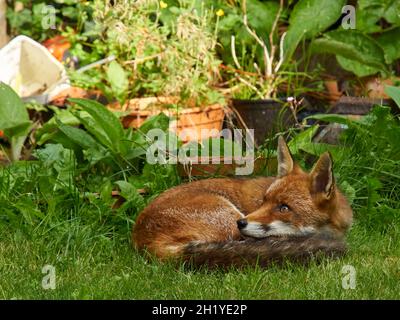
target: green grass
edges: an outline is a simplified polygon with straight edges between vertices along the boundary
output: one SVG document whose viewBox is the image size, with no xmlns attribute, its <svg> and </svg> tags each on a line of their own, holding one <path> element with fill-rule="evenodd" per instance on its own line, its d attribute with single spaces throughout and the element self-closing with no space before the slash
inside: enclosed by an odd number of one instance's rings
<svg viewBox="0 0 400 320">
<path fill-rule="evenodd" d="M 1 238 L 0 247 L 0 299 L 7 299 L 400 299 L 400 229 L 396 227 L 389 228 L 385 234 L 367 232 L 363 227 L 355 225 L 349 235 L 350 254 L 339 260 L 325 260 L 317 265 L 313 263 L 309 266 L 289 265 L 282 267 L 275 266 L 268 269 L 250 268 L 245 270 L 215 271 L 189 271 L 181 265 L 165 264 L 147 261 L 132 249 L 129 242 L 122 236 L 111 237 L 106 228 L 100 230 L 98 225 L 81 224 L 76 220 L 71 220 L 51 230 L 38 230 L 28 238 L 23 233 L 13 232 L 3 229 L 0 233 Z M 41 285 L 43 275 L 41 270 L 45 264 L 52 264 L 56 269 L 56 290 L 44 290 Z M 342 268 L 346 265 L 353 265 L 356 271 L 356 289 L 342 289 Z"/>
<path fill-rule="evenodd" d="M 323 260 L 320 264 L 275 266 L 263 270 L 255 267 L 243 270 L 217 271 L 191 271 L 181 265 L 148 261 L 134 251 L 129 241 L 131 228 L 138 213 L 156 195 L 180 182 L 175 167 L 135 163 L 138 172 L 111 170 L 107 163 L 89 165 L 78 161 L 72 153 L 57 145 L 49 145 L 38 151 L 39 161 L 19 162 L 0 169 L 0 299 L 256 299 L 400 299 L 400 166 L 400 128 L 398 120 L 390 116 L 388 108 L 377 108 L 360 122 L 349 123 L 341 146 L 330 150 L 335 152 L 335 175 L 340 186 L 352 203 L 355 213 L 355 224 L 348 235 L 349 253 L 339 260 Z M 51 264 L 56 269 L 56 290 L 42 289 L 42 267 Z M 356 289 L 342 288 L 342 267 L 352 265 L 356 272 Z M 119 208 L 111 209 L 114 202 L 110 193 L 118 183 L 126 202 Z M 312 154 L 312 149 L 318 147 L 320 152 L 329 146 L 312 144 L 302 151 Z M 144 187 L 149 193 L 144 197 L 136 191 Z M 312 142 L 302 142 L 303 148 Z M 304 154 L 298 154 L 298 159 L 305 158 Z"/>
</svg>

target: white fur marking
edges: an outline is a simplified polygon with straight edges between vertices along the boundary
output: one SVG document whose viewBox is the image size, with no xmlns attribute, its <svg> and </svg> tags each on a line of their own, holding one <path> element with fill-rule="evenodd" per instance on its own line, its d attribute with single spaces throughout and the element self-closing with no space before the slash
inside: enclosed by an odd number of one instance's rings
<svg viewBox="0 0 400 320">
<path fill-rule="evenodd" d="M 248 222 L 247 226 L 239 231 L 244 235 L 255 238 L 264 238 L 268 236 L 268 234 L 261 224 L 257 222 Z"/>
<path fill-rule="evenodd" d="M 269 236 L 292 235 L 300 235 L 312 233 L 316 233 L 316 228 L 309 226 L 297 228 L 287 223 L 278 220 L 271 223 L 267 226 L 270 228 L 267 232 L 263 227 L 262 224 L 257 222 L 249 222 L 247 226 L 240 230 L 243 235 L 255 238 L 264 238 Z"/>
<path fill-rule="evenodd" d="M 269 224 L 270 230 L 267 232 L 268 236 L 273 235 L 288 235 L 295 234 L 299 233 L 299 229 L 295 228 L 289 224 L 283 222 L 278 220 L 279 221 L 275 221 Z"/>
<path fill-rule="evenodd" d="M 314 227 L 310 226 L 305 226 L 307 227 L 301 227 L 299 228 L 300 230 L 303 234 L 307 234 L 316 233 L 316 229 Z"/>
</svg>

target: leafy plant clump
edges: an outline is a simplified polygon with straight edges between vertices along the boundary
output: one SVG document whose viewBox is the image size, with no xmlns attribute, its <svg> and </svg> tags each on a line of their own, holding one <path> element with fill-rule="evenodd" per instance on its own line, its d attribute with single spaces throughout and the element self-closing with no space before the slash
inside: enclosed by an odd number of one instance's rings
<svg viewBox="0 0 400 320">
<path fill-rule="evenodd" d="M 91 12 L 88 0 L 55 0 L 50 3 L 42 0 L 8 0 L 7 15 L 10 35 L 15 36 L 23 34 L 32 38 L 40 42 L 45 40 L 57 34 L 60 30 L 64 30 L 68 26 L 76 26 L 78 29 L 83 28 L 85 23 L 90 16 Z"/>
<path fill-rule="evenodd" d="M 215 54 L 216 42 L 216 31 L 211 23 L 213 12 L 204 6 L 195 6 L 193 1 L 180 1 L 178 6 L 160 7 L 159 1 L 129 1 L 94 1 L 93 7 L 94 27 L 99 38 L 94 40 L 93 44 L 101 57 L 116 57 L 114 61 L 102 68 L 81 73 L 75 73 L 71 76 L 75 82 L 81 85 L 101 88 L 111 100 L 115 96 L 122 103 L 127 99 L 134 97 L 157 96 L 176 96 L 190 105 L 200 105 L 222 101 L 222 96 L 214 88 L 219 79 L 218 67 L 220 63 Z"/>
<path fill-rule="evenodd" d="M 227 66 L 229 73 L 233 73 L 232 89 L 234 97 L 256 97 L 260 99 L 266 99 L 275 98 L 284 92 L 289 96 L 308 91 L 304 84 L 318 91 L 318 86 L 308 68 L 310 52 L 308 46 L 299 46 L 303 43 L 311 41 L 322 33 L 339 19 L 344 1 L 322 0 L 324 1 L 306 0 L 291 4 L 281 0 L 264 2 L 253 0 L 236 1 L 232 6 L 221 1 L 217 3 L 226 9 L 226 17 L 221 18 L 219 26 L 219 37 L 222 47 L 219 52 Z M 301 49 L 301 56 L 294 58 L 294 54 Z M 316 17 L 315 12 L 321 13 Z"/>
<path fill-rule="evenodd" d="M 26 161 L 16 161 L 6 167 L 0 167 L 0 202 L 2 209 L 0 216 L 0 224 L 8 225 L 19 230 L 29 232 L 30 228 L 44 225 L 48 227 L 55 223 L 71 219 L 79 219 L 85 224 L 109 224 L 110 228 L 116 228 L 128 233 L 135 215 L 145 206 L 148 199 L 179 183 L 176 167 L 169 165 L 148 164 L 145 160 L 145 154 L 151 143 L 146 137 L 146 133 L 153 128 L 168 130 L 169 119 L 163 114 L 150 118 L 136 131 L 123 128 L 117 116 L 97 102 L 81 99 L 71 99 L 73 106 L 57 114 L 35 133 L 38 148 L 33 151 L 34 160 Z M 4 130 L 8 137 L 8 129 Z M 118 197 L 114 197 L 116 190 Z"/>
<path fill-rule="evenodd" d="M 397 1 L 358 0 L 357 6 L 353 12 L 349 11 L 348 14 L 352 14 L 353 24 L 350 29 L 340 29 L 327 32 L 313 43 L 313 51 L 334 54 L 339 64 L 342 68 L 351 72 L 360 77 L 378 74 L 388 77 L 393 73 L 395 63 L 400 57 L 400 48 L 399 44 L 400 36 L 400 19 L 398 13 L 400 9 L 400 3 Z"/>
</svg>

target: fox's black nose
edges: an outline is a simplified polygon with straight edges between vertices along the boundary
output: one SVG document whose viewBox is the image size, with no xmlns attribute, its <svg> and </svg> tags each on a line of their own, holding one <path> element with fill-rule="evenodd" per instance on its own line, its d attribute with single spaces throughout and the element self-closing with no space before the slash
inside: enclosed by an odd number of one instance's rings
<svg viewBox="0 0 400 320">
<path fill-rule="evenodd" d="M 246 219 L 239 219 L 241 220 L 237 220 L 237 225 L 239 229 L 242 229 L 246 227 L 248 223 Z"/>
</svg>

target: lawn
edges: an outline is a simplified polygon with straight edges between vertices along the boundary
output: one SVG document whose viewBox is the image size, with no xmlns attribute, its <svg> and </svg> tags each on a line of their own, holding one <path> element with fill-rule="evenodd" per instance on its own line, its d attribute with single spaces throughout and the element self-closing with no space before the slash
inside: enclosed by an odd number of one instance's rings
<svg viewBox="0 0 400 320">
<path fill-rule="evenodd" d="M 221 270 L 190 270 L 182 265 L 146 260 L 133 249 L 130 240 L 131 229 L 138 214 L 145 205 L 161 192 L 184 181 L 177 174 L 176 165 L 151 165 L 136 161 L 139 172 L 132 166 L 121 172 L 117 156 L 110 152 L 104 163 L 78 162 L 72 152 L 57 144 L 48 144 L 34 153 L 35 161 L 18 161 L 0 168 L 0 298 L 5 299 L 400 299 L 400 229 L 399 190 L 400 186 L 398 137 L 400 133 L 397 118 L 390 115 L 388 108 L 377 107 L 361 121 L 353 121 L 335 116 L 325 116 L 326 121 L 345 121 L 347 128 L 342 134 L 340 145 L 332 146 L 313 143 L 307 130 L 295 135 L 289 145 L 296 159 L 309 170 L 307 158 L 321 152 L 321 147 L 329 148 L 335 160 L 334 171 L 338 184 L 353 205 L 355 222 L 348 235 L 349 254 L 338 260 L 325 260 L 305 266 L 287 264 L 282 267 L 274 266 L 263 270 L 256 267 L 225 272 Z M 42 281 L 49 278 L 49 270 L 42 272 L 47 264 L 55 268 L 55 289 L 43 289 Z M 111 191 L 118 188 L 125 202 L 116 207 Z M 353 266 L 356 277 L 351 281 L 349 271 Z M 146 188 L 146 194 L 139 194 L 139 188 Z"/>
<path fill-rule="evenodd" d="M 52 228 L 39 228 L 27 236 L 2 229 L 0 247 L 0 299 L 7 299 L 400 299 L 400 229 L 395 225 L 384 234 L 369 231 L 359 225 L 355 224 L 349 235 L 349 255 L 336 261 L 325 260 L 317 265 L 313 263 L 307 267 L 288 265 L 284 267 L 275 266 L 268 269 L 250 268 L 245 270 L 215 271 L 189 271 L 181 266 L 147 261 L 134 251 L 126 237 L 119 235 L 111 237 L 108 228 L 97 225 L 88 225 L 81 223 L 78 211 L 77 216 Z M 54 265 L 56 272 L 56 289 L 42 289 L 42 267 L 48 264 Z M 342 273 L 342 268 L 346 265 L 354 266 L 356 273 L 355 289 L 344 289 L 341 284 L 347 273 Z"/>
<path fill-rule="evenodd" d="M 270 0 L 163 0 L 76 0 L 47 2 L 42 0 L 0 0 L 0 35 L 0 299 L 400 299 L 400 24 L 397 1 L 300 0 L 296 1 Z M 240 175 L 239 170 L 229 172 L 243 160 L 255 166 L 254 175 L 276 175 L 277 140 L 283 136 L 295 161 L 307 171 L 324 152 L 329 152 L 333 160 L 334 181 L 347 198 L 354 211 L 354 224 L 347 237 L 349 253 L 338 260 L 311 261 L 307 266 L 290 263 L 265 269 L 255 266 L 242 270 L 192 270 L 183 264 L 148 260 L 134 251 L 130 238 L 137 216 L 160 193 L 176 185 L 205 177 L 208 166 L 196 167 L 197 161 L 221 164 L 208 177 Z"/>
</svg>

